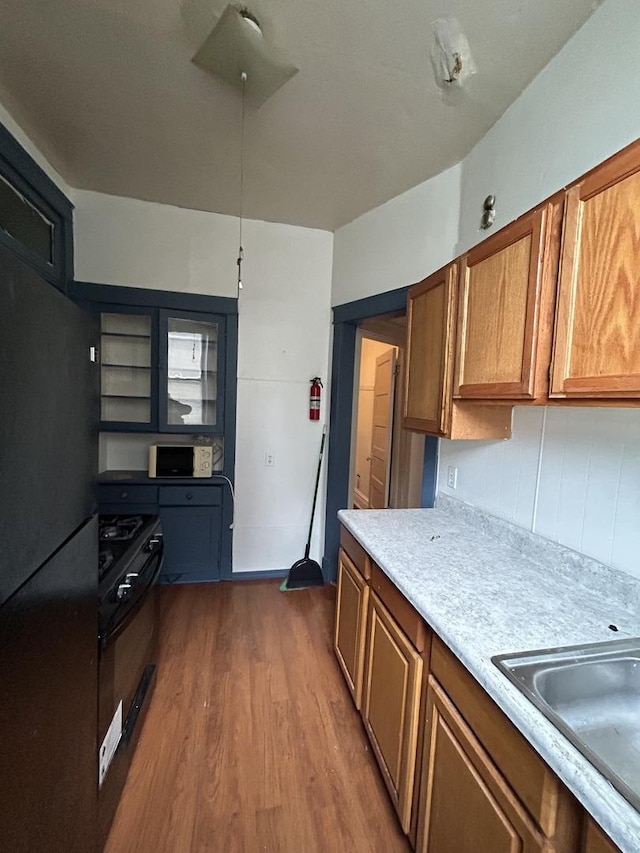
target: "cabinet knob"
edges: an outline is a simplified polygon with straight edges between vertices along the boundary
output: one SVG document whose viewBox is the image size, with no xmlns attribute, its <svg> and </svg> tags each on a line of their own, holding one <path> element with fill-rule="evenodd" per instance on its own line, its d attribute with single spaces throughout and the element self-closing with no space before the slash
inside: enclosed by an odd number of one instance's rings
<svg viewBox="0 0 640 853">
<path fill-rule="evenodd" d="M 193 499 L 193 494 L 191 493 L 187 493 L 186 495 L 186 499 L 190 501 Z"/>
<path fill-rule="evenodd" d="M 123 491 L 121 494 L 121 498 L 124 499 L 125 499 L 128 497 L 128 493 L 127 491 Z"/>
</svg>

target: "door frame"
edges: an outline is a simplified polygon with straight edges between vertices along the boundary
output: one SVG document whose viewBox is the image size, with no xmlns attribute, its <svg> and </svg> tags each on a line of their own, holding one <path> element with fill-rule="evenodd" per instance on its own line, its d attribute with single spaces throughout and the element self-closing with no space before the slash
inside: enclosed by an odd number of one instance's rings
<svg viewBox="0 0 640 853">
<path fill-rule="evenodd" d="M 359 322 L 369 318 L 406 309 L 407 294 L 409 286 L 399 288 L 333 307 L 333 334 L 326 503 L 325 508 L 325 537 L 322 567 L 325 580 L 330 582 L 336 580 L 340 534 L 340 524 L 337 516 L 338 510 L 350 507 L 350 469 L 356 345 L 356 333 Z M 437 473 L 438 439 L 427 435 L 425 445 L 422 497 L 421 505 L 426 508 L 434 506 Z"/>
</svg>

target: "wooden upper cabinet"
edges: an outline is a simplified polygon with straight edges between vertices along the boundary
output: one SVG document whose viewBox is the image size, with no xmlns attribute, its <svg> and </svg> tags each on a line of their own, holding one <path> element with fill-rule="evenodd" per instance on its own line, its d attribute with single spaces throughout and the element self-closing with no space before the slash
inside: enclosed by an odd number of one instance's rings
<svg viewBox="0 0 640 853">
<path fill-rule="evenodd" d="M 451 264 L 410 288 L 407 303 L 407 369 L 405 375 L 404 416 L 404 427 L 436 434 L 446 433 L 451 395 L 455 321 L 457 301 L 456 264 Z"/>
<path fill-rule="evenodd" d="M 457 265 L 453 263 L 410 288 L 407 303 L 407 348 L 403 413 L 403 426 L 408 429 L 449 438 L 468 439 L 509 438 L 511 433 L 511 409 L 476 405 L 466 406 L 452 399 L 455 339 L 457 316 Z"/>
<path fill-rule="evenodd" d="M 566 209 L 561 260 L 554 353 L 552 371 L 551 394 L 575 398 L 632 398 L 640 396 L 640 228 L 640 144 L 634 144 L 589 174 L 567 192 Z"/>
<path fill-rule="evenodd" d="M 460 259 L 459 290 L 460 303 L 458 324 L 457 361 L 454 397 L 488 400 L 505 399 L 533 399 L 536 393 L 535 375 L 539 322 L 544 273 L 546 225 L 552 214 L 552 205 L 548 204 L 529 213 L 486 240 Z"/>
</svg>

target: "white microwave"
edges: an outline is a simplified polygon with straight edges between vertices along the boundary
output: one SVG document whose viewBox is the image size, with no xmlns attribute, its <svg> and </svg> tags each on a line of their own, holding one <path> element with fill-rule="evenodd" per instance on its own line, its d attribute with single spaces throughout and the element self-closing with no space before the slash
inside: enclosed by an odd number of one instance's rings
<svg viewBox="0 0 640 853">
<path fill-rule="evenodd" d="M 149 464 L 148 473 L 150 478 L 204 478 L 212 476 L 213 460 L 213 449 L 211 445 L 162 444 L 158 443 L 149 446 Z"/>
</svg>

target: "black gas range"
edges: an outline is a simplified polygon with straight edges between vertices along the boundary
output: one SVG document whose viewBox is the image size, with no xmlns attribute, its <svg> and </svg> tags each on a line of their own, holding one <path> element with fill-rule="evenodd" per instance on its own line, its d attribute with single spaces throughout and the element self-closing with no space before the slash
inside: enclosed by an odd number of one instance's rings
<svg viewBox="0 0 640 853">
<path fill-rule="evenodd" d="M 99 588 L 100 610 L 100 640 L 104 643 L 146 594 L 151 586 L 156 583 L 162 564 L 163 544 L 162 527 L 158 517 L 151 515 L 109 516 L 99 517 Z"/>
<path fill-rule="evenodd" d="M 162 528 L 158 517 L 150 515 L 111 515 L 99 517 L 99 744 L 99 817 L 102 840 L 106 839 L 126 778 L 133 753 L 153 690 L 157 659 L 158 617 L 157 580 L 162 567 L 163 553 Z"/>
</svg>

